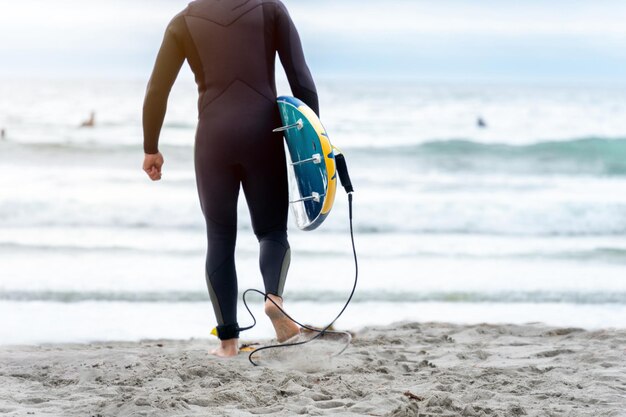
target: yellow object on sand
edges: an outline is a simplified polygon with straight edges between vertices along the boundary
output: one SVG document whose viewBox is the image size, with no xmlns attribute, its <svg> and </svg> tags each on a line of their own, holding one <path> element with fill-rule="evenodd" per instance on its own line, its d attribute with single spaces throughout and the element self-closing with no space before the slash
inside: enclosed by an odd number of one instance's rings
<svg viewBox="0 0 626 417">
<path fill-rule="evenodd" d="M 251 352 L 257 349 L 251 346 L 242 346 L 239 350 L 239 352 Z"/>
</svg>

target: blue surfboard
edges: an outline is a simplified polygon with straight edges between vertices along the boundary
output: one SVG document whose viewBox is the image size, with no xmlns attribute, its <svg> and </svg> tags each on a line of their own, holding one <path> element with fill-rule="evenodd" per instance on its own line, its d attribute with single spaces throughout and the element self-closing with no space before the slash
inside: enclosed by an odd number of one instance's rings
<svg viewBox="0 0 626 417">
<path fill-rule="evenodd" d="M 337 175 L 334 150 L 326 131 L 315 112 L 299 99 L 293 97 L 281 96 L 277 100 L 283 126 L 274 130 L 277 132 L 283 132 L 285 140 L 289 175 L 290 191 L 290 205 L 298 228 L 308 231 L 318 228 L 328 216 L 334 203 L 337 184 Z"/>
</svg>

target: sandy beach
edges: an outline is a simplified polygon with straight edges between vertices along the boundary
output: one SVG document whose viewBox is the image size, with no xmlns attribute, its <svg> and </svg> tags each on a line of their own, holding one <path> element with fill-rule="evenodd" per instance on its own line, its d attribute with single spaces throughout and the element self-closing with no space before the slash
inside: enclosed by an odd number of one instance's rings
<svg viewBox="0 0 626 417">
<path fill-rule="evenodd" d="M 389 327 L 367 328 L 357 332 L 348 350 L 342 356 L 330 358 L 328 354 L 342 347 L 338 342 L 321 341 L 303 348 L 263 353 L 256 358 L 264 365 L 253 368 L 245 353 L 232 360 L 218 360 L 207 355 L 207 350 L 216 344 L 216 340 L 160 341 L 4 347 L 0 348 L 0 414 L 15 416 L 37 415 L 56 416 L 202 416 L 298 415 L 395 416 L 626 416 L 626 330 L 606 330 L 588 331 L 572 328 L 550 328 L 539 324 L 517 325 L 481 325 L 466 326 L 437 323 L 400 323 Z"/>
<path fill-rule="evenodd" d="M 196 0 L 132 0 L 85 1 L 0 0 L 0 129 L 0 417 L 364 416 L 395 417 L 626 417 L 626 52 L 626 1 L 520 1 Z M 209 354 L 220 342 L 209 333 L 220 322 L 254 327 L 242 333 L 241 343 L 256 349 L 274 344 L 275 327 L 264 312 L 265 297 L 248 289 L 284 296 L 287 311 L 296 321 L 319 327 L 331 322 L 350 333 L 344 340 L 328 337 L 300 347 L 261 351 L 251 364 L 248 350 L 227 361 Z M 321 121 L 284 118 L 302 110 L 298 101 L 287 110 L 274 99 L 290 95 L 308 105 Z M 284 137 L 299 135 L 308 151 L 285 161 L 279 130 Z M 345 157 L 354 191 L 348 198 L 343 186 L 339 154 Z M 304 228 L 303 217 L 325 222 Z"/>
</svg>

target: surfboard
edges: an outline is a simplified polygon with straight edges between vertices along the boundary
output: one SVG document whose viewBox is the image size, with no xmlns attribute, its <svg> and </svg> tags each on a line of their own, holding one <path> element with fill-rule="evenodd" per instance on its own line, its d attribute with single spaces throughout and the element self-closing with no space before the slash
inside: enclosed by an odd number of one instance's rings
<svg viewBox="0 0 626 417">
<path fill-rule="evenodd" d="M 290 196 L 290 205 L 297 227 L 308 232 L 315 229 L 321 225 L 330 213 L 334 203 L 337 185 L 337 174 L 334 149 L 326 131 L 315 112 L 299 99 L 287 96 L 280 96 L 277 101 L 283 126 L 273 130 L 277 132 L 283 132 L 285 143 L 289 176 Z"/>
</svg>

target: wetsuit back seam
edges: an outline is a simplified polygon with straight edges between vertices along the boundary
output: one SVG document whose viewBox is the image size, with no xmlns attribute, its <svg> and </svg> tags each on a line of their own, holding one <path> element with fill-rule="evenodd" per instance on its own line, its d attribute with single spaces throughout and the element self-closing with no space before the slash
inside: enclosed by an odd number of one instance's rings
<svg viewBox="0 0 626 417">
<path fill-rule="evenodd" d="M 252 0 L 248 0 L 243 3 L 231 9 L 233 11 L 238 9 L 244 6 L 250 2 Z"/>
<path fill-rule="evenodd" d="M 224 27 L 228 27 L 232 25 L 242 18 L 244 16 L 256 9 L 263 6 L 263 3 L 261 3 L 257 5 L 244 12 L 239 16 L 234 19 L 234 20 L 227 24 L 223 24 L 212 19 L 208 17 L 202 16 L 197 15 L 192 12 L 190 12 L 187 16 L 196 18 L 211 22 L 220 26 Z"/>
<path fill-rule="evenodd" d="M 275 97 L 271 98 L 267 97 L 266 95 L 262 93 L 252 86 L 247 82 L 246 81 L 239 78 L 236 79 L 238 80 L 249 87 L 251 89 L 261 96 L 267 99 L 270 103 L 275 104 L 276 104 L 275 99 Z"/>
<path fill-rule="evenodd" d="M 229 83 L 227 87 L 223 90 L 214 98 L 205 104 L 203 106 L 199 113 L 202 114 L 209 106 L 223 95 L 238 81 L 245 85 L 252 90 L 262 97 L 269 101 L 270 103 L 275 104 L 274 100 L 269 98 L 264 94 L 263 94 L 254 88 L 249 84 L 240 78 L 236 77 L 233 81 Z"/>
<path fill-rule="evenodd" d="M 208 102 L 203 105 L 199 112 L 200 116 L 205 110 L 211 104 L 218 99 L 227 92 L 227 90 L 238 80 L 235 78 L 216 96 Z"/>
</svg>

